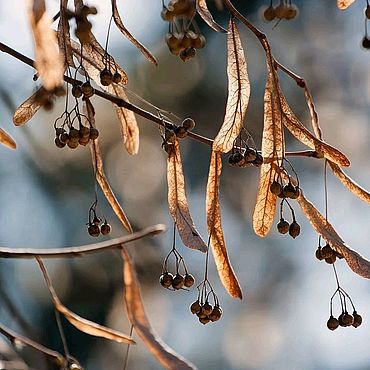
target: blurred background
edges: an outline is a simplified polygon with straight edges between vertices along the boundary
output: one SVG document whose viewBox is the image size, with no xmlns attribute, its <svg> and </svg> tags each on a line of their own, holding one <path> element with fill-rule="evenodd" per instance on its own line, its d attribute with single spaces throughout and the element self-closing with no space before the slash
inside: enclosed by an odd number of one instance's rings
<svg viewBox="0 0 370 370">
<path fill-rule="evenodd" d="M 319 239 L 296 206 L 296 214 L 303 231 L 297 239 L 279 235 L 274 227 L 268 237 L 261 239 L 254 235 L 251 224 L 259 176 L 256 168 L 239 169 L 227 167 L 225 157 L 221 185 L 222 219 L 231 260 L 244 292 L 244 301 L 232 300 L 221 286 L 212 259 L 210 265 L 210 278 L 224 311 L 221 321 L 202 326 L 189 310 L 189 306 L 196 298 L 196 289 L 174 292 L 163 289 L 158 282 L 164 258 L 172 246 L 172 233 L 130 244 L 129 249 L 135 260 L 148 315 L 156 330 L 168 344 L 203 370 L 291 370 L 369 369 L 370 312 L 370 284 L 353 273 L 343 261 L 336 263 L 342 287 L 349 293 L 365 322 L 358 328 L 340 328 L 332 333 L 326 328 L 330 298 L 336 287 L 332 267 L 314 258 Z M 88 148 L 80 147 L 76 150 L 59 149 L 54 146 L 54 119 L 64 111 L 63 99 L 58 100 L 52 112 L 41 111 L 24 127 L 13 127 L 12 115 L 17 105 L 34 92 L 37 84 L 32 79 L 34 71 L 6 54 L 0 54 L 0 125 L 14 137 L 18 145 L 16 152 L 0 146 L 0 245 L 8 247 L 61 247 L 96 242 L 86 232 L 87 212 L 94 199 L 94 177 Z M 235 6 L 269 37 L 275 58 L 307 80 L 317 106 L 325 139 L 345 152 L 353 163 L 348 173 L 365 187 L 370 188 L 369 140 L 370 136 L 370 77 L 368 69 L 370 55 L 360 45 L 364 32 L 363 0 L 359 0 L 346 12 L 338 11 L 335 0 L 295 1 L 300 11 L 296 20 L 267 23 L 262 21 L 260 9 L 270 4 L 268 0 L 235 2 Z M 226 37 L 211 30 L 198 18 L 197 23 L 207 39 L 207 45 L 194 59 L 184 63 L 168 51 L 163 38 L 169 25 L 160 18 L 161 1 L 119 1 L 122 18 L 129 30 L 156 55 L 160 66 L 154 67 L 112 26 L 109 51 L 127 72 L 130 80 L 127 88 L 154 104 L 183 118 L 190 116 L 197 121 L 196 132 L 211 137 L 215 136 L 222 122 L 227 96 L 226 55 Z M 125 152 L 119 133 L 119 126 L 112 104 L 94 97 L 107 176 L 135 229 L 164 222 L 171 231 L 172 223 L 167 209 L 166 154 L 161 148 L 161 139 L 156 126 L 138 117 L 141 132 L 140 153 L 132 158 Z M 130 330 L 123 303 L 121 262 L 117 254 L 110 252 L 79 259 L 46 261 L 57 293 L 65 305 L 82 316 L 125 332 Z M 0 322 L 54 349 L 63 351 L 49 296 L 35 261 L 0 260 Z M 345 190 L 335 177 L 328 175 L 329 219 L 342 237 L 351 247 L 368 257 L 370 207 Z M 181 145 L 189 204 L 193 218 L 202 236 L 206 239 L 205 196 L 210 147 L 184 139 Z M 63 320 L 70 352 L 89 370 L 122 368 L 127 347 L 82 334 Z M 264 54 L 256 38 L 241 26 L 240 30 L 247 58 L 251 85 L 251 99 L 245 124 L 260 149 L 263 118 L 263 96 L 266 74 Z M 0 40 L 28 56 L 34 56 L 24 1 L 0 2 Z M 307 196 L 323 211 L 324 201 L 324 162 L 314 159 L 296 159 L 291 160 Z M 138 344 L 130 349 L 128 369 L 162 369 L 135 334 Z M 309 118 L 302 91 L 282 75 L 282 83 L 287 99 L 299 117 L 308 125 Z M 98 16 L 90 17 L 97 39 L 104 45 L 110 13 L 109 1 L 89 1 L 98 8 Z M 196 251 L 186 250 L 177 239 L 178 249 L 185 259 L 189 270 L 200 283 L 204 269 L 204 255 Z M 100 192 L 99 205 L 113 227 L 112 237 L 122 236 L 123 230 Z M 25 348 L 18 353 L 35 369 L 47 369 L 42 357 Z M 214 2 L 208 1 L 210 8 L 221 25 L 227 26 L 227 12 L 217 12 Z M 47 1 L 51 17 L 58 11 L 58 1 Z M 289 137 L 288 150 L 304 149 Z M 5 339 L 0 345 L 3 355 L 10 350 Z M 341 310 L 336 300 L 335 312 L 338 316 Z M 146 104 L 133 100 L 144 108 Z"/>
</svg>

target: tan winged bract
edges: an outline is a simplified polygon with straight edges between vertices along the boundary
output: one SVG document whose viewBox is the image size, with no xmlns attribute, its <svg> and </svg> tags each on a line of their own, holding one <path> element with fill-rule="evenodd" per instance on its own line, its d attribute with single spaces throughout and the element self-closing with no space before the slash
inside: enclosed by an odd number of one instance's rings
<svg viewBox="0 0 370 370">
<path fill-rule="evenodd" d="M 280 90 L 279 94 L 282 107 L 283 111 L 283 121 L 285 126 L 291 133 L 295 138 L 305 145 L 316 151 L 320 154 L 322 153 L 324 157 L 333 162 L 341 166 L 347 167 L 351 164 L 349 160 L 344 154 L 334 147 L 322 141 L 314 136 L 300 121 L 293 112 L 287 102 L 284 96 Z"/>
<path fill-rule="evenodd" d="M 134 45 L 135 45 L 148 60 L 155 65 L 158 65 L 157 61 L 150 51 L 146 49 L 146 47 L 139 42 L 127 29 L 124 25 L 122 21 L 117 7 L 116 0 L 111 0 L 112 8 L 112 13 L 113 19 L 117 27 L 124 36 Z"/>
<path fill-rule="evenodd" d="M 61 58 L 58 52 L 57 41 L 55 33 L 51 28 L 51 21 L 46 13 L 44 0 L 29 0 L 29 18 L 35 42 L 35 66 L 43 82 L 43 85 L 46 90 L 50 91 L 63 84 L 63 78 L 64 70 Z"/>
<path fill-rule="evenodd" d="M 365 202 L 370 203 L 370 193 L 365 189 L 358 184 L 353 180 L 346 174 L 343 171 L 338 165 L 332 162 L 328 161 L 328 163 L 332 170 L 335 176 L 341 181 L 343 185 L 355 195 Z"/>
<path fill-rule="evenodd" d="M 132 155 L 136 155 L 139 150 L 139 128 L 136 119 L 135 114 L 131 111 L 127 109 L 122 107 L 118 107 L 117 105 L 113 104 L 115 108 L 118 119 L 120 123 L 121 133 L 123 140 L 124 145 L 128 153 Z M 107 88 L 107 91 L 128 102 L 128 98 L 123 87 L 118 85 L 112 85 Z"/>
<path fill-rule="evenodd" d="M 196 249 L 202 252 L 207 252 L 207 246 L 199 234 L 195 226 L 190 213 L 185 188 L 185 181 L 182 167 L 182 163 L 178 139 L 176 137 L 173 149 L 169 152 L 167 162 L 168 201 L 169 211 L 176 225 L 179 234 L 184 245 L 192 249 Z"/>
<path fill-rule="evenodd" d="M 95 173 L 96 179 L 103 193 L 114 212 L 124 227 L 129 233 L 133 232 L 131 225 L 126 215 L 118 201 L 106 177 L 104 170 L 103 161 L 98 139 L 90 141 L 90 147 L 93 165 Z M 86 99 L 85 105 L 87 116 L 89 120 L 89 123 L 95 127 L 94 109 L 90 101 Z"/>
<path fill-rule="evenodd" d="M 123 272 L 124 290 L 124 298 L 128 317 L 138 335 L 139 335 L 148 349 L 162 365 L 165 369 L 172 370 L 192 370 L 196 369 L 194 365 L 187 361 L 166 344 L 162 340 L 151 326 L 145 312 L 142 300 L 139 282 L 131 259 L 126 248 L 122 246 L 121 253 L 124 264 Z"/>
<path fill-rule="evenodd" d="M 57 34 L 59 50 L 62 59 L 65 65 L 65 67 L 69 66 L 75 68 L 73 57 L 71 50 L 70 29 L 67 16 L 67 10 L 68 0 L 61 0 L 60 5 L 60 17 L 58 25 L 58 30 Z"/>
<path fill-rule="evenodd" d="M 271 228 L 273 222 L 276 206 L 277 196 L 270 191 L 271 184 L 277 177 L 276 167 L 280 167 L 280 161 L 283 156 L 284 149 L 281 107 L 279 102 L 277 85 L 278 81 L 277 75 L 271 64 L 271 56 L 268 52 L 267 57 L 267 67 L 268 73 L 264 97 L 264 125 L 262 141 L 262 155 L 265 160 L 261 167 L 259 185 L 256 203 L 253 216 L 253 227 L 256 234 L 262 237 L 266 236 Z"/>
<path fill-rule="evenodd" d="M 221 213 L 219 196 L 220 176 L 221 176 L 222 164 L 221 153 L 219 152 L 212 151 L 207 185 L 206 194 L 206 210 L 208 230 L 210 237 L 211 246 L 218 273 L 221 281 L 228 293 L 233 297 L 242 299 L 242 292 L 240 286 L 229 259 L 225 242 L 222 228 Z"/>
<path fill-rule="evenodd" d="M 1 144 L 11 149 L 16 149 L 16 143 L 8 133 L 6 132 L 1 128 L 0 129 L 0 144 Z"/>
<path fill-rule="evenodd" d="M 247 65 L 238 29 L 235 22 L 232 18 L 229 23 L 227 44 L 228 54 L 227 70 L 228 80 L 228 97 L 224 121 L 220 130 L 214 141 L 213 146 L 213 151 L 220 151 L 226 153 L 232 149 L 234 141 L 239 134 L 242 128 L 250 97 L 250 84 L 247 69 Z"/>
<path fill-rule="evenodd" d="M 24 124 L 28 122 L 35 114 L 40 108 L 43 105 L 39 102 L 42 100 L 36 98 L 39 94 L 42 87 L 41 87 L 32 95 L 28 98 L 22 103 L 20 105 L 16 110 L 13 115 L 13 123 L 17 126 L 19 126 Z"/>
<path fill-rule="evenodd" d="M 219 32 L 228 32 L 216 22 L 215 21 L 207 6 L 206 0 L 196 0 L 196 9 L 201 18 L 207 23 L 209 27 L 211 27 L 214 31 Z"/>
<path fill-rule="evenodd" d="M 337 6 L 340 10 L 344 10 L 348 8 L 350 6 L 356 1 L 354 0 L 337 0 Z"/>
<path fill-rule="evenodd" d="M 306 100 L 309 110 L 311 118 L 311 124 L 315 135 L 318 139 L 322 140 L 322 132 L 321 128 L 319 124 L 319 120 L 313 100 L 310 91 L 305 84 L 304 91 L 304 92 Z"/>
<path fill-rule="evenodd" d="M 55 291 L 51 281 L 44 264 L 40 258 L 36 258 L 45 281 L 52 298 L 53 303 L 57 311 L 64 315 L 65 318 L 74 326 L 81 331 L 85 333 L 90 335 L 104 338 L 118 342 L 118 343 L 135 344 L 135 341 L 128 336 L 115 330 L 106 327 L 81 317 L 70 310 L 62 304 L 57 295 Z"/>
<path fill-rule="evenodd" d="M 302 191 L 297 201 L 306 217 L 318 234 L 322 236 L 325 241 L 330 244 L 330 246 L 342 255 L 351 269 L 359 275 L 370 280 L 370 261 L 365 258 L 355 251 L 348 247 L 337 233 L 333 227 L 315 207 L 311 202 L 307 200 Z"/>
</svg>

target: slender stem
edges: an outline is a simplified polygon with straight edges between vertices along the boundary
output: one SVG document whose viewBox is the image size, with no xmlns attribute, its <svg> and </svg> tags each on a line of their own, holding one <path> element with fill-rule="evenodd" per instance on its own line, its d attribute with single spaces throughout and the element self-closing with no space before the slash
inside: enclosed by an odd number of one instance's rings
<svg viewBox="0 0 370 370">
<path fill-rule="evenodd" d="M 123 370 L 127 370 L 128 361 L 130 346 L 131 346 L 130 342 L 127 346 L 127 348 L 125 357 Z M 132 338 L 133 330 L 134 329 L 134 325 L 131 325 L 129 336 Z"/>
</svg>

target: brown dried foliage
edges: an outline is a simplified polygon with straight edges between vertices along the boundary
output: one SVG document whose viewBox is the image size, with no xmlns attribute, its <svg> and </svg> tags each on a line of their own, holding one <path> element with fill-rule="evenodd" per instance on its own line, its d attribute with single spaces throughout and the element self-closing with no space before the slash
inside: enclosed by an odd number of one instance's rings
<svg viewBox="0 0 370 370">
<path fill-rule="evenodd" d="M 214 31 L 219 32 L 227 32 L 226 30 L 215 21 L 207 6 L 206 0 L 196 0 L 196 9 L 201 18 L 207 23 L 209 27 L 211 27 Z"/>
<path fill-rule="evenodd" d="M 1 144 L 11 149 L 16 149 L 16 143 L 8 133 L 6 132 L 1 128 L 0 129 L 0 144 Z"/>
<path fill-rule="evenodd" d="M 37 98 L 40 93 L 40 90 L 42 90 L 42 86 L 32 95 L 28 98 L 22 103 L 20 105 L 16 110 L 13 115 L 13 123 L 17 126 L 23 125 L 24 124 L 28 122 L 35 114 L 40 108 L 42 104 L 39 98 L 38 100 Z"/>
<path fill-rule="evenodd" d="M 198 232 L 191 217 L 185 190 L 185 182 L 182 165 L 179 143 L 176 137 L 172 150 L 168 153 L 167 168 L 168 194 L 168 199 L 169 211 L 175 223 L 181 239 L 185 246 L 192 249 L 196 249 L 202 252 L 206 252 L 208 248 Z"/>
<path fill-rule="evenodd" d="M 250 93 L 250 84 L 247 69 L 247 65 L 238 29 L 235 22 L 232 18 L 229 23 L 227 44 L 228 50 L 227 75 L 228 75 L 228 97 L 224 121 L 220 130 L 213 143 L 213 150 L 228 153 L 232 148 L 235 140 L 239 134 L 242 128 L 249 101 Z"/>
<path fill-rule="evenodd" d="M 124 264 L 123 272 L 124 290 L 124 298 L 128 317 L 135 329 L 137 333 L 143 341 L 147 348 L 152 353 L 165 369 L 172 370 L 188 370 L 195 369 L 194 365 L 187 361 L 166 344 L 162 340 L 151 326 L 145 312 L 141 295 L 139 282 L 132 262 L 128 252 L 125 247 L 122 247 L 121 254 Z"/>
<path fill-rule="evenodd" d="M 356 1 L 354 0 L 337 0 L 337 5 L 339 9 L 344 10 L 348 8 L 350 6 Z"/>
<path fill-rule="evenodd" d="M 240 286 L 229 259 L 223 233 L 221 217 L 221 213 L 219 195 L 220 179 L 222 167 L 221 153 L 219 152 L 212 151 L 206 193 L 206 210 L 208 230 L 210 237 L 211 246 L 218 273 L 221 281 L 228 293 L 233 297 L 242 299 L 242 292 Z"/>
<path fill-rule="evenodd" d="M 70 29 L 67 14 L 67 8 L 68 0 L 61 0 L 60 5 L 60 17 L 57 30 L 57 35 L 59 51 L 65 67 L 69 66 L 70 67 L 75 68 L 75 66 L 71 49 Z"/>
</svg>

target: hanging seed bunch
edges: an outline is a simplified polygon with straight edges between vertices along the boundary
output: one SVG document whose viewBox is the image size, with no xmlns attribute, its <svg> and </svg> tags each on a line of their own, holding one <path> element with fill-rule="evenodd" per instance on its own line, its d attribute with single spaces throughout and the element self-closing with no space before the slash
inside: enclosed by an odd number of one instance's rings
<svg viewBox="0 0 370 370">
<path fill-rule="evenodd" d="M 297 17 L 298 13 L 298 9 L 296 5 L 290 0 L 280 0 L 276 6 L 273 5 L 273 1 L 271 0 L 269 6 L 265 8 L 263 12 L 263 19 L 269 22 L 275 20 L 275 19 L 279 21 L 282 20 L 291 20 Z"/>
<path fill-rule="evenodd" d="M 171 53 L 180 57 L 184 62 L 196 56 L 196 50 L 201 49 L 205 46 L 206 41 L 204 36 L 201 33 L 194 19 L 195 13 L 195 2 L 192 0 L 171 0 L 166 7 L 163 3 L 163 8 L 161 14 L 163 19 L 169 23 L 169 31 L 165 37 L 166 42 Z"/>
<path fill-rule="evenodd" d="M 235 141 L 231 153 L 228 159 L 229 166 L 243 168 L 255 166 L 256 167 L 260 167 L 263 162 L 263 157 L 255 148 L 248 146 L 248 141 L 252 140 L 253 144 L 254 142 L 249 133 L 247 140 L 243 139 L 241 134 Z"/>
<path fill-rule="evenodd" d="M 219 302 L 218 298 L 213 289 L 207 278 L 197 286 L 198 291 L 198 295 L 197 300 L 192 303 L 190 307 L 191 312 L 198 317 L 200 323 L 204 325 L 213 322 L 218 321 L 221 317 L 223 312 Z"/>
<path fill-rule="evenodd" d="M 60 148 L 67 146 L 71 149 L 76 149 L 80 145 L 85 146 L 92 140 L 97 139 L 99 135 L 99 131 L 93 127 L 87 118 L 79 112 L 78 103 L 69 113 L 66 109 L 63 113 L 59 118 L 57 118 L 54 124 L 55 132 L 55 137 L 54 141 L 56 146 Z M 89 126 L 85 126 L 82 122 L 83 117 Z"/>
<path fill-rule="evenodd" d="M 104 68 L 100 73 L 99 78 L 100 76 L 100 83 L 104 86 L 108 86 L 112 84 L 112 83 L 117 84 L 119 84 L 122 80 L 122 76 L 118 71 L 117 65 L 112 56 L 108 53 L 107 49 L 109 34 L 109 30 L 108 32 L 106 45 L 105 52 L 103 58 Z"/>
<path fill-rule="evenodd" d="M 110 224 L 108 224 L 106 219 L 104 217 L 104 222 L 102 222 L 102 218 L 98 216 L 96 211 L 98 202 L 96 199 L 89 210 L 88 215 L 87 231 L 90 236 L 97 237 L 101 234 L 105 236 L 111 233 L 111 228 Z"/>
<path fill-rule="evenodd" d="M 181 255 L 177 250 L 174 242 L 172 250 L 168 254 L 165 259 L 163 264 L 162 273 L 159 280 L 160 284 L 165 288 L 170 290 L 177 291 L 177 290 L 191 288 L 194 284 L 195 280 L 193 276 L 188 271 L 184 259 Z M 169 266 L 171 256 L 174 258 L 174 263 L 175 267 L 172 274 L 170 271 Z"/>
<path fill-rule="evenodd" d="M 194 129 L 195 125 L 195 121 L 191 118 L 185 118 L 179 126 L 173 125 L 170 127 L 166 127 L 164 131 L 161 136 L 162 136 L 162 147 L 168 154 L 173 150 L 176 137 L 182 139 L 180 138 L 184 138 L 189 134 L 187 133 L 191 131 Z"/>
<path fill-rule="evenodd" d="M 355 328 L 359 327 L 362 323 L 362 315 L 358 314 L 351 298 L 339 285 L 331 298 L 330 303 L 330 316 L 327 322 L 327 326 L 329 330 L 336 330 L 339 326 L 344 327 L 351 327 L 351 326 Z M 340 304 L 341 310 L 341 314 L 336 318 L 333 314 L 333 301 L 336 296 L 338 297 Z M 351 315 L 348 311 L 348 304 L 349 302 L 353 311 Z"/>
<path fill-rule="evenodd" d="M 369 37 L 367 28 L 368 22 L 370 18 L 370 5 L 368 0 L 366 2 L 366 7 L 364 12 L 365 18 L 365 34 L 362 40 L 362 44 L 361 42 L 363 48 L 369 50 L 370 48 L 370 39 Z"/>
<path fill-rule="evenodd" d="M 339 252 L 335 250 L 327 243 L 326 245 L 322 247 L 319 245 L 315 253 L 316 258 L 320 261 L 324 260 L 325 262 L 329 264 L 334 264 L 336 261 L 338 257 L 338 259 L 342 259 L 344 258 Z"/>
</svg>

